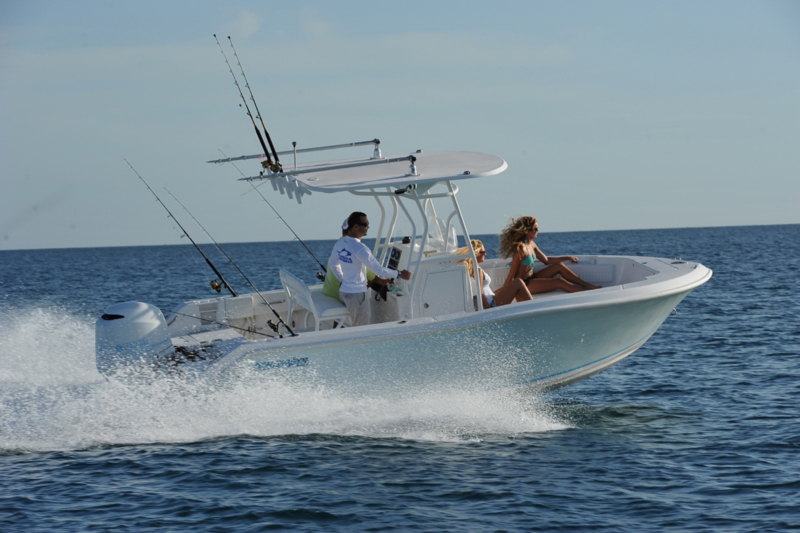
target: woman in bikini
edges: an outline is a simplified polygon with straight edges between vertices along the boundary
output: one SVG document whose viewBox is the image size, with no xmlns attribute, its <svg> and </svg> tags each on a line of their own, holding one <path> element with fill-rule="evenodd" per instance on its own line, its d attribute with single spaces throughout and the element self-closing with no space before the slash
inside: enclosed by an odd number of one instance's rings
<svg viewBox="0 0 800 533">
<path fill-rule="evenodd" d="M 491 279 L 482 268 L 478 267 L 478 273 L 481 286 L 482 306 L 486 309 L 509 304 L 515 300 L 520 301 L 532 300 L 532 297 L 525 284 L 522 280 L 517 279 L 510 283 L 506 283 L 494 293 L 490 287 Z M 484 262 L 486 254 L 485 248 L 481 240 L 473 239 L 470 243 L 474 251 L 479 264 Z M 461 260 L 467 263 L 468 269 L 471 277 L 475 278 L 475 270 L 471 259 L 465 259 Z M 465 246 L 457 250 L 456 254 L 463 255 L 469 254 L 469 247 Z"/>
<path fill-rule="evenodd" d="M 540 249 L 534 241 L 538 233 L 538 221 L 532 216 L 523 216 L 516 219 L 512 218 L 509 224 L 501 233 L 499 251 L 501 257 L 512 257 L 510 269 L 505 284 L 510 284 L 519 279 L 524 282 L 531 294 L 537 294 L 549 292 L 560 289 L 570 293 L 600 288 L 584 281 L 563 263 L 567 261 L 578 263 L 578 258 L 574 256 L 548 257 Z M 547 266 L 538 272 L 534 272 L 533 266 L 537 259 Z"/>
</svg>

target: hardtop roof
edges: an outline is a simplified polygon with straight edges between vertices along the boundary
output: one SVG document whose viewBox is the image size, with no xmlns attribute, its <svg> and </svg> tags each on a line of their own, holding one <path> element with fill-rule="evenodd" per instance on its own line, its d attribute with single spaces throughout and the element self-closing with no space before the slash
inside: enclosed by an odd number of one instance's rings
<svg viewBox="0 0 800 533">
<path fill-rule="evenodd" d="M 439 182 L 493 176 L 506 170 L 508 164 L 500 157 L 484 153 L 453 151 L 410 153 L 416 159 L 415 163 L 417 175 L 412 174 L 410 168 L 411 162 L 407 159 L 396 161 L 409 156 L 390 156 L 377 159 L 370 158 L 352 159 L 314 163 L 298 164 L 296 170 L 301 173 L 293 174 L 294 168 L 285 168 L 283 174 L 297 181 L 302 187 L 311 191 L 329 193 L 345 191 L 365 190 L 386 187 L 405 187 L 409 185 L 433 184 Z"/>
</svg>

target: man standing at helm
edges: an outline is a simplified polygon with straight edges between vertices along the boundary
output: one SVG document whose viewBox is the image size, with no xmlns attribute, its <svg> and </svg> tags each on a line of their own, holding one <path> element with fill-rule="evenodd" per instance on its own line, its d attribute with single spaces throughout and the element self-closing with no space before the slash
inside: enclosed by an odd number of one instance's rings
<svg viewBox="0 0 800 533">
<path fill-rule="evenodd" d="M 339 292 L 340 298 L 349 311 L 352 326 L 366 325 L 370 323 L 370 313 L 366 271 L 367 267 L 379 277 L 392 279 L 398 277 L 405 280 L 410 280 L 411 272 L 404 270 L 399 272 L 395 270 L 383 267 L 372 254 L 367 246 L 360 242 L 362 238 L 367 235 L 369 227 L 369 221 L 366 214 L 361 212 L 354 212 L 343 222 L 342 229 L 347 233 L 335 245 L 329 259 L 329 265 L 335 276 L 342 283 Z"/>
</svg>

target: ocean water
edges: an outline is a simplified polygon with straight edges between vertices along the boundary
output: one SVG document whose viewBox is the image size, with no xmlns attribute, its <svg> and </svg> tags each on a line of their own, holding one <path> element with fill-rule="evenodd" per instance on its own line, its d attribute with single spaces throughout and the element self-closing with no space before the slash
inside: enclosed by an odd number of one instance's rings
<svg viewBox="0 0 800 533">
<path fill-rule="evenodd" d="M 643 348 L 609 370 L 570 387 L 537 396 L 422 390 L 402 397 L 341 397 L 320 388 L 268 382 L 246 383 L 221 390 L 169 380 L 125 386 L 104 380 L 94 369 L 94 322 L 109 304 L 129 300 L 149 301 L 167 311 L 182 300 L 210 295 L 208 270 L 192 246 L 0 251 L 0 531 L 470 531 L 781 531 L 800 529 L 800 225 L 545 234 L 537 240 L 547 254 L 624 254 L 682 258 L 701 262 L 715 271 L 712 280 L 689 295 Z M 277 288 L 277 270 L 286 266 L 310 283 L 319 267 L 297 242 L 224 245 L 227 251 L 260 289 Z M 209 248 L 209 255 L 234 287 L 247 293 L 247 284 Z M 317 257 L 326 258 L 334 241 L 308 242 Z M 482 236 L 491 256 L 497 245 L 496 236 Z"/>
</svg>

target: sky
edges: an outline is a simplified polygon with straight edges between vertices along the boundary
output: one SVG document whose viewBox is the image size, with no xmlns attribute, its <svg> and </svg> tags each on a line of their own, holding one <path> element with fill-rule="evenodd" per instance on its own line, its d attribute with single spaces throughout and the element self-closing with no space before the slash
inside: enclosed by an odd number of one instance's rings
<svg viewBox="0 0 800 533">
<path fill-rule="evenodd" d="M 497 155 L 508 161 L 508 170 L 497 177 L 460 182 L 459 201 L 472 234 L 499 233 L 509 216 L 536 215 L 543 232 L 723 226 L 800 223 L 800 2 L 741 1 L 406 1 L 402 2 L 304 1 L 0 1 L 0 250 L 173 244 L 181 242 L 179 232 L 124 160 L 128 160 L 199 242 L 205 237 L 163 189 L 175 195 L 219 242 L 285 241 L 294 238 L 261 198 L 250 192 L 234 166 L 206 164 L 211 159 L 262 152 L 213 35 L 217 34 L 230 57 L 226 36 L 231 36 L 277 150 L 351 142 L 380 138 L 384 155 L 403 155 L 419 149 L 480 151 Z M 304 196 L 302 206 L 264 186 L 266 197 L 302 239 L 336 239 L 342 218 L 355 209 L 379 217 L 375 202 L 347 194 Z M 370 148 L 333 154 L 333 158 L 368 156 Z M 237 165 L 247 176 L 257 173 L 258 162 Z"/>
</svg>

